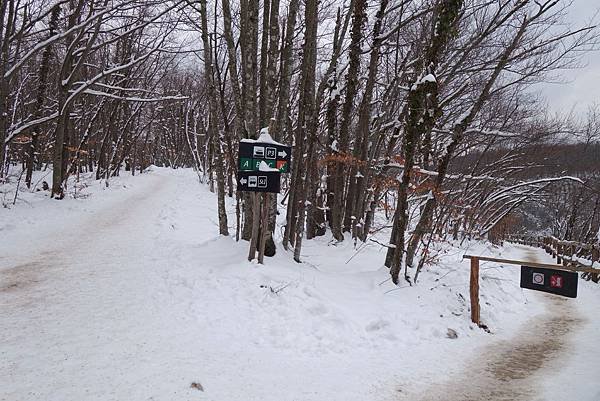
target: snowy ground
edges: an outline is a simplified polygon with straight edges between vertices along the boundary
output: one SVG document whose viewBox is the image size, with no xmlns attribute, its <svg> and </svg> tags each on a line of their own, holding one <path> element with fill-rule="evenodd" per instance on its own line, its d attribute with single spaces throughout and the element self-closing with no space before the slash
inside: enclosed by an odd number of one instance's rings
<svg viewBox="0 0 600 401">
<path fill-rule="evenodd" d="M 384 250 L 374 242 L 355 249 L 350 240 L 335 246 L 329 237 L 305 242 L 304 264 L 296 264 L 282 249 L 263 266 L 246 261 L 247 243 L 217 236 L 216 201 L 191 170 L 154 169 L 149 174 L 112 180 L 109 189 L 101 182 L 91 181 L 78 191 L 77 199 L 49 200 L 44 192 L 23 193 L 15 206 L 5 185 L 3 199 L 11 208 L 0 209 L 0 400 L 20 401 L 31 400 L 180 400 L 249 401 L 473 399 L 507 399 L 493 389 L 500 386 L 526 387 L 528 391 L 513 391 L 523 399 L 600 401 L 600 385 L 596 379 L 600 366 L 600 323 L 596 317 L 600 287 L 581 281 L 577 300 L 562 299 L 519 289 L 519 268 L 489 263 L 482 265 L 482 319 L 491 329 L 490 335 L 470 323 L 468 301 L 468 262 L 462 260 L 462 253 L 479 253 L 540 260 L 546 256 L 535 250 L 512 246 L 499 249 L 480 244 L 447 244 L 438 264 L 424 272 L 418 285 L 394 287 L 382 265 Z M 529 353 L 529 332 L 541 337 L 540 344 L 552 348 L 540 363 L 531 365 L 526 378 L 476 373 L 511 370 L 511 355 Z M 553 319 L 565 320 L 567 329 L 544 330 Z M 487 385 L 473 389 L 471 378 L 479 378 Z M 449 327 L 458 333 L 457 340 L 446 337 Z"/>
</svg>

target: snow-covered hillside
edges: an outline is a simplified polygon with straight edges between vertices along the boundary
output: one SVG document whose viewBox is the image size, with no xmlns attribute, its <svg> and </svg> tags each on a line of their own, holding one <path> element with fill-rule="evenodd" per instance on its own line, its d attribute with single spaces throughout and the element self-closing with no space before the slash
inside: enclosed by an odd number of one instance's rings
<svg viewBox="0 0 600 401">
<path fill-rule="evenodd" d="M 559 313 L 571 317 L 557 347 L 521 382 L 523 399 L 599 401 L 600 387 L 598 383 L 600 324 L 596 316 L 600 287 L 580 280 L 579 299 L 563 300 L 519 289 L 519 267 L 482 263 L 481 301 L 483 322 L 490 328 L 490 334 L 470 324 L 468 300 L 469 267 L 463 253 L 499 255 L 512 258 L 546 258 L 537 250 L 513 246 L 497 248 L 482 243 L 445 244 L 439 248 L 440 262 L 427 268 L 416 286 L 393 286 L 383 262 L 386 249 L 372 241 L 355 247 L 351 240 L 336 245 L 329 235 L 304 244 L 302 264 L 297 264 L 279 245 L 277 255 L 261 265 L 247 261 L 248 243 L 217 235 L 215 196 L 199 183 L 194 171 L 153 168 L 146 174 L 113 179 L 108 188 L 103 182 L 84 179 L 77 196 L 60 201 L 49 200 L 47 192 L 22 193 L 16 205 L 0 210 L 0 401 L 51 400 L 162 400 L 267 401 L 464 399 L 470 379 L 476 380 L 490 351 L 514 352 L 510 344 L 517 343 L 531 329 Z M 464 386 L 446 392 L 450 382 Z"/>
</svg>

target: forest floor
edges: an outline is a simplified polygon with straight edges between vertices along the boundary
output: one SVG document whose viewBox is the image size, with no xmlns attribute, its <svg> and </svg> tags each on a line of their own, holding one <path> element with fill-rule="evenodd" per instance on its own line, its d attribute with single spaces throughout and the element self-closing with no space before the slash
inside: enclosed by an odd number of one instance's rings
<svg viewBox="0 0 600 401">
<path fill-rule="evenodd" d="M 468 302 L 468 261 L 461 260 L 464 253 L 545 260 L 545 253 L 526 247 L 509 246 L 498 248 L 478 242 L 444 243 L 437 248 L 438 261 L 423 272 L 417 285 L 393 287 L 382 264 L 386 250 L 373 241 L 356 246 L 349 240 L 337 245 L 329 236 L 305 242 L 302 264 L 295 264 L 283 249 L 263 266 L 246 261 L 247 243 L 218 235 L 215 198 L 190 170 L 153 169 L 148 174 L 111 180 L 110 185 L 84 177 L 78 185 L 71 185 L 68 200 L 54 201 L 44 192 L 22 192 L 12 206 L 13 186 L 0 187 L 0 200 L 7 206 L 0 209 L 0 401 L 57 400 L 212 400 L 216 401 L 403 400 L 599 400 L 600 392 L 597 374 L 600 369 L 600 322 L 597 317 L 600 287 L 580 280 L 579 296 L 575 301 L 519 289 L 519 267 L 482 263 L 481 278 L 482 321 L 490 327 L 490 334 L 470 324 Z M 449 328 L 459 335 L 455 340 L 447 336 Z M 386 243 L 384 231 L 375 240 Z M 232 233 L 235 214 L 229 214 Z"/>
</svg>

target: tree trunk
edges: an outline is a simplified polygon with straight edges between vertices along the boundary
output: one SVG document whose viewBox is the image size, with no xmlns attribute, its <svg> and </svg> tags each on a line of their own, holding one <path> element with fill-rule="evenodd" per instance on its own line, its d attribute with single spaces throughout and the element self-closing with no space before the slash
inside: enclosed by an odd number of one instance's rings
<svg viewBox="0 0 600 401">
<path fill-rule="evenodd" d="M 301 78 L 300 89 L 301 97 L 298 112 L 298 125 L 296 129 L 295 151 L 296 157 L 295 175 L 290 190 L 297 193 L 288 205 L 288 210 L 286 230 L 287 235 L 293 236 L 294 254 L 294 260 L 300 263 L 300 259 L 306 212 L 306 190 L 311 185 L 305 181 L 310 177 L 309 169 L 317 167 L 303 163 L 304 143 L 308 138 L 308 151 L 314 153 L 314 144 L 316 136 L 316 127 L 313 123 L 315 110 L 315 87 L 316 51 L 318 16 L 318 0 L 307 0 L 305 7 L 305 18 L 306 28 L 303 49 L 303 56 L 301 64 Z"/>
<path fill-rule="evenodd" d="M 8 113 L 9 109 L 8 102 L 9 90 L 8 81 L 5 77 L 5 73 L 8 67 L 10 38 L 12 31 L 10 23 L 13 19 L 14 7 L 14 0 L 2 1 L 0 7 L 0 87 L 0 179 L 4 178 L 4 173 L 6 160 L 5 157 L 7 150 L 6 140 L 8 127 Z"/>
<path fill-rule="evenodd" d="M 215 85 L 211 45 L 208 34 L 206 0 L 201 0 L 200 4 L 202 24 L 202 34 L 205 76 L 207 86 L 210 120 L 208 125 L 215 150 L 215 166 L 217 185 L 217 195 L 219 226 L 219 233 L 225 236 L 229 236 L 226 210 L 225 205 L 225 186 L 224 163 L 221 133 L 218 131 L 218 115 L 216 102 L 218 95 Z"/>
<path fill-rule="evenodd" d="M 438 164 L 437 174 L 431 196 L 427 201 L 423 209 L 408 246 L 406 258 L 406 263 L 409 267 L 413 265 L 414 257 L 418 244 L 424 235 L 430 228 L 434 211 L 438 203 L 438 198 L 448 170 L 450 162 L 462 140 L 465 132 L 481 109 L 488 98 L 491 90 L 501 72 L 506 66 L 510 56 L 515 50 L 523 35 L 529 22 L 524 21 L 518 32 L 504 51 L 494 69 L 470 110 L 453 128 L 452 138 Z"/>
<path fill-rule="evenodd" d="M 362 34 L 362 28 L 366 18 L 366 0 L 355 0 L 353 11 L 348 72 L 346 78 L 346 87 L 345 100 L 343 105 L 339 135 L 339 152 L 341 157 L 348 156 L 349 145 L 350 141 L 349 134 L 355 98 L 358 92 L 360 65 Z M 332 231 L 336 233 L 342 230 L 349 231 L 351 224 L 351 211 L 346 210 L 346 214 L 344 214 L 344 190 L 346 183 L 345 166 L 343 162 L 338 162 L 335 172 L 335 184 L 333 208 L 331 215 L 332 219 L 331 225 L 335 227 Z M 352 176 L 350 180 L 352 183 Z"/>
<path fill-rule="evenodd" d="M 262 30 L 260 58 L 259 77 L 259 102 L 258 106 L 259 110 L 259 129 L 267 126 L 269 117 L 266 110 L 267 106 L 268 90 L 267 84 L 268 73 L 267 73 L 269 57 L 269 40 L 270 6 L 271 0 L 263 0 Z"/>
<path fill-rule="evenodd" d="M 394 225 L 396 230 L 396 238 L 392 237 L 390 243 L 396 246 L 388 251 L 388 259 L 391 251 L 390 272 L 394 284 L 398 284 L 398 279 L 402 264 L 402 260 L 404 253 L 404 241 L 406 229 L 408 225 L 408 194 L 418 143 L 423 134 L 432 129 L 439 111 L 437 102 L 438 90 L 436 71 L 441 55 L 448 43 L 455 34 L 455 28 L 462 6 L 463 0 L 454 0 L 440 3 L 436 18 L 432 37 L 424 56 L 420 61 L 420 72 L 410 90 L 407 101 L 409 111 L 404 123 L 404 136 L 403 145 L 404 167 L 401 182 L 398 187 L 397 220 Z"/>
<path fill-rule="evenodd" d="M 356 216 L 352 230 L 354 237 L 357 237 L 357 223 L 359 223 L 359 227 L 364 228 L 365 222 L 363 216 L 366 191 L 367 184 L 370 176 L 370 162 L 367 157 L 370 143 L 371 105 L 373 97 L 373 93 L 377 77 L 378 69 L 380 48 L 382 41 L 380 37 L 382 29 L 383 20 L 387 6 L 389 0 L 381 0 L 379 9 L 376 15 L 376 20 L 373 29 L 373 42 L 369 64 L 369 71 L 364 93 L 359 109 L 359 116 L 357 134 L 357 138 L 360 138 L 359 145 L 354 147 L 354 157 L 358 160 L 359 164 L 354 167 L 350 175 L 350 182 L 355 184 L 356 189 L 352 198 L 350 196 L 354 192 L 349 190 L 349 196 L 346 200 L 347 204 L 347 209 L 351 209 L 351 214 Z"/>
</svg>

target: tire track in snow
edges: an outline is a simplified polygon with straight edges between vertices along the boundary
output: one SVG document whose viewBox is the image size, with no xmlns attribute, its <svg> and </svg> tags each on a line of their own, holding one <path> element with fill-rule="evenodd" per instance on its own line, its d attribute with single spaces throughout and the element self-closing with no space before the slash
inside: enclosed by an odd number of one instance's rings
<svg viewBox="0 0 600 401">
<path fill-rule="evenodd" d="M 538 382 L 539 378 L 560 362 L 561 357 L 565 355 L 569 348 L 569 336 L 583 321 L 568 299 L 541 293 L 546 305 L 546 313 L 533 318 L 516 333 L 510 340 L 498 341 L 482 348 L 478 356 L 466 364 L 467 369 L 457 377 L 429 388 L 419 396 L 411 396 L 409 400 L 434 401 L 555 401 L 541 398 Z M 527 260 L 538 262 L 537 254 L 532 250 L 527 250 Z"/>
</svg>

